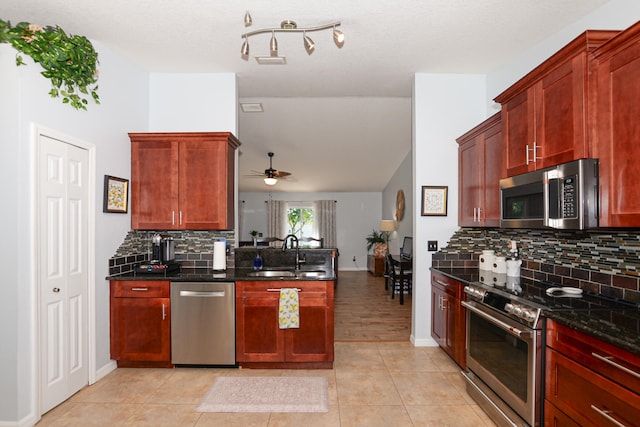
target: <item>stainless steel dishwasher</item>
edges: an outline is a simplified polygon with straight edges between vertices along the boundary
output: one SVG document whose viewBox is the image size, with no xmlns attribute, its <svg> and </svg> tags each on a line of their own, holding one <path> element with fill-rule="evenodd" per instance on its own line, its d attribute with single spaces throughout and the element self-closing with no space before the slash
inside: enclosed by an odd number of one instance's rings
<svg viewBox="0 0 640 427">
<path fill-rule="evenodd" d="M 171 336 L 172 364 L 199 365 L 235 365 L 235 284 L 231 282 L 171 282 Z"/>
</svg>

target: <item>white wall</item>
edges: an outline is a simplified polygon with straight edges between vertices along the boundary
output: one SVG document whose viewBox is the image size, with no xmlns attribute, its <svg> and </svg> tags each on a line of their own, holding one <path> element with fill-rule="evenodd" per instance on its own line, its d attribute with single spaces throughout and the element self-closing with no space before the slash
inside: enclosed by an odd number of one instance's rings
<svg viewBox="0 0 640 427">
<path fill-rule="evenodd" d="M 223 132 L 228 131 L 237 136 L 237 94 L 236 75 L 232 73 L 200 74 L 171 74 L 151 73 L 150 78 L 150 95 L 149 132 L 205 132 L 209 131 Z"/>
<path fill-rule="evenodd" d="M 33 242 L 34 158 L 34 149 L 31 136 L 31 125 L 36 124 L 94 145 L 96 149 L 95 256 L 90 262 L 95 264 L 95 277 L 96 331 L 89 331 L 96 339 L 96 365 L 100 367 L 109 364 L 109 319 L 108 286 L 104 278 L 108 274 L 107 262 L 130 228 L 129 215 L 102 214 L 102 176 L 107 174 L 129 178 L 130 172 L 128 128 L 146 128 L 148 107 L 148 75 L 119 58 L 98 43 L 93 43 L 100 56 L 100 87 L 101 105 L 90 104 L 87 111 L 76 111 L 47 95 L 51 84 L 40 75 L 41 68 L 25 57 L 29 65 L 19 68 L 15 67 L 15 51 L 7 45 L 0 45 L 0 69 L 2 93 L 0 100 L 0 136 L 3 154 L 0 164 L 2 176 L 2 192 L 6 209 L 2 209 L 6 245 L 0 251 L 4 274 L 3 284 L 0 288 L 0 337 L 2 341 L 2 362 L 0 366 L 0 422 L 20 420 L 25 423 L 35 422 L 36 403 L 33 398 L 37 383 L 35 364 L 39 357 L 35 352 L 35 322 L 36 296 L 33 261 L 37 248 Z"/>
<path fill-rule="evenodd" d="M 299 201 L 336 200 L 337 243 L 340 255 L 339 264 L 339 270 L 366 270 L 367 266 L 366 261 L 367 252 L 365 239 L 375 227 L 378 231 L 381 218 L 381 193 L 369 192 L 350 193 L 346 192 L 338 192 L 336 193 L 271 193 L 272 200 Z M 243 210 L 241 227 L 242 233 L 240 240 L 252 240 L 249 231 L 256 230 L 263 233 L 267 238 L 267 207 L 265 202 L 269 199 L 270 193 L 260 192 L 240 192 L 239 197 L 239 210 Z M 356 263 L 352 262 L 355 255 Z"/>
<path fill-rule="evenodd" d="M 385 188 L 382 194 L 382 219 L 396 219 L 396 230 L 390 234 L 389 241 L 389 251 L 393 254 L 398 254 L 402 245 L 405 236 L 413 236 L 413 205 L 414 207 L 413 192 L 412 152 L 409 153 L 398 168 Z M 395 214 L 396 210 L 396 202 L 398 190 L 403 190 L 405 197 L 405 215 L 401 221 L 397 221 Z"/>
<path fill-rule="evenodd" d="M 427 240 L 437 240 L 440 247 L 444 246 L 457 227 L 458 198 L 457 147 L 455 139 L 482 121 L 486 116 L 486 96 L 485 77 L 481 75 L 454 75 L 417 73 L 414 78 L 414 123 L 413 160 L 414 182 L 413 197 L 415 201 L 413 210 L 414 224 L 414 264 L 413 277 L 414 281 L 413 298 L 412 340 L 417 345 L 436 345 L 430 335 L 431 327 L 430 320 L 431 306 L 430 279 L 431 253 L 427 252 L 426 244 Z M 421 189 L 422 185 L 448 186 L 448 215 L 440 217 L 421 216 Z"/>
<path fill-rule="evenodd" d="M 33 165 L 34 149 L 31 139 L 31 125 L 36 124 L 96 146 L 95 201 L 95 258 L 89 261 L 95 265 L 95 307 L 96 329 L 89 332 L 95 339 L 95 372 L 98 378 L 115 367 L 109 356 L 109 309 L 108 262 L 130 229 L 130 214 L 108 214 L 102 212 L 103 178 L 105 174 L 130 179 L 130 143 L 127 133 L 149 131 L 149 125 L 160 131 L 236 131 L 237 121 L 236 80 L 233 74 L 209 75 L 154 75 L 152 85 L 148 73 L 125 61 L 97 42 L 93 42 L 100 59 L 99 93 L 101 105 L 90 104 L 87 111 L 76 111 L 47 95 L 51 84 L 39 74 L 42 69 L 25 57 L 29 65 L 19 68 L 15 66 L 15 51 L 5 43 L 0 45 L 0 139 L 3 155 L 0 161 L 1 187 L 6 209 L 1 210 L 7 244 L 0 249 L 4 277 L 0 292 L 0 379 L 0 424 L 17 422 L 22 425 L 32 425 L 37 419 L 36 397 L 37 393 L 35 330 L 36 294 L 33 261 L 37 249 L 33 241 L 34 199 Z"/>
</svg>

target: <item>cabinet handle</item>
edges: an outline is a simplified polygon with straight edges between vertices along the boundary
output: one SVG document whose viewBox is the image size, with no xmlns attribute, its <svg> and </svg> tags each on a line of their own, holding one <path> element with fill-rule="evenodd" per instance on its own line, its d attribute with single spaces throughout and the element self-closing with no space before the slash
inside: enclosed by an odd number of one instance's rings
<svg viewBox="0 0 640 427">
<path fill-rule="evenodd" d="M 175 211 L 172 211 L 172 225 L 175 225 Z"/>
<path fill-rule="evenodd" d="M 267 292 L 280 292 L 281 290 L 281 288 L 269 288 L 268 287 Z M 298 292 L 302 292 L 302 290 L 301 288 L 297 288 Z"/>
<path fill-rule="evenodd" d="M 163 302 L 162 307 L 162 320 L 165 320 L 166 318 L 166 306 Z"/>
<path fill-rule="evenodd" d="M 539 146 L 538 147 L 535 141 L 533 143 L 533 147 L 529 149 L 529 144 L 526 145 L 526 164 L 529 165 L 529 163 L 536 163 L 536 162 L 538 158 L 537 154 L 537 150 Z M 530 160 L 529 152 L 531 151 L 533 152 L 533 156 Z"/>
<path fill-rule="evenodd" d="M 601 409 L 592 404 L 591 408 L 599 414 L 610 422 L 617 426 L 622 427 L 628 427 L 626 426 L 615 419 L 610 415 L 609 414 L 613 412 Z"/>
<path fill-rule="evenodd" d="M 634 371 L 612 360 L 614 356 L 603 356 L 598 354 L 594 352 L 592 352 L 592 356 L 612 366 L 638 378 L 640 378 L 640 373 Z"/>
<path fill-rule="evenodd" d="M 482 209 L 479 206 L 477 209 L 478 214 L 477 212 L 477 222 L 481 222 L 482 221 L 481 216 Z"/>
<path fill-rule="evenodd" d="M 142 287 L 133 287 L 129 290 L 134 291 L 139 291 L 144 292 L 148 291 L 148 288 L 144 287 L 140 288 Z"/>
<path fill-rule="evenodd" d="M 442 300 L 442 309 L 444 312 L 447 308 L 446 304 L 448 300 L 448 299 L 443 297 Z"/>
<path fill-rule="evenodd" d="M 449 285 L 449 284 L 438 279 L 434 280 L 439 284 L 445 287 L 448 287 Z"/>
<path fill-rule="evenodd" d="M 179 225 L 182 225 L 182 211 L 180 211 L 179 214 Z"/>
<path fill-rule="evenodd" d="M 477 218 L 476 214 L 477 208 L 474 207 L 473 210 L 473 221 L 474 223 L 477 222 L 476 218 Z"/>
</svg>

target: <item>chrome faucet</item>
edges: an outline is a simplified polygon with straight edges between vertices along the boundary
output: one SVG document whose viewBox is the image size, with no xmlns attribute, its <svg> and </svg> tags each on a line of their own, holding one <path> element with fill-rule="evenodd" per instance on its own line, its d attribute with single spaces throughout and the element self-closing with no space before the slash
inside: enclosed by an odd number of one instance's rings
<svg viewBox="0 0 640 427">
<path fill-rule="evenodd" d="M 300 269 L 300 264 L 304 263 L 306 262 L 306 258 L 303 253 L 301 257 L 299 250 L 299 241 L 297 237 L 293 234 L 288 234 L 284 239 L 282 249 L 283 252 L 287 250 L 287 243 L 290 237 L 294 243 L 295 241 L 295 251 L 296 249 L 295 258 L 295 269 L 298 270 Z"/>
</svg>

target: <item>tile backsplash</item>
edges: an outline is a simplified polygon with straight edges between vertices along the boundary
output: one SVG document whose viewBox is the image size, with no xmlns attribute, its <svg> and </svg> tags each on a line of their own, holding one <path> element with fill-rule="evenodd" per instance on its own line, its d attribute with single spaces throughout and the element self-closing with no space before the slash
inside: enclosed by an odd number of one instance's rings
<svg viewBox="0 0 640 427">
<path fill-rule="evenodd" d="M 560 283 L 565 286 L 577 286 L 587 290 L 630 301 L 636 303 L 640 303 L 640 235 L 634 230 L 617 231 L 613 230 L 577 231 L 461 228 L 451 237 L 448 245 L 433 255 L 433 266 L 452 267 L 477 267 L 478 257 L 482 250 L 491 249 L 504 256 L 508 255 L 507 243 L 511 240 L 516 240 L 523 263 L 521 272 L 522 276 L 542 280 L 548 280 Z"/>
<path fill-rule="evenodd" d="M 115 254 L 109 261 L 109 275 L 116 275 L 131 272 L 136 265 L 151 260 L 151 237 L 156 233 L 174 238 L 175 246 L 175 258 L 185 268 L 211 268 L 213 264 L 213 242 L 221 238 L 226 238 L 228 250 L 227 257 L 227 267 L 233 268 L 233 258 L 232 254 L 234 243 L 234 231 L 228 231 L 192 230 L 166 231 L 130 230 Z"/>
</svg>

